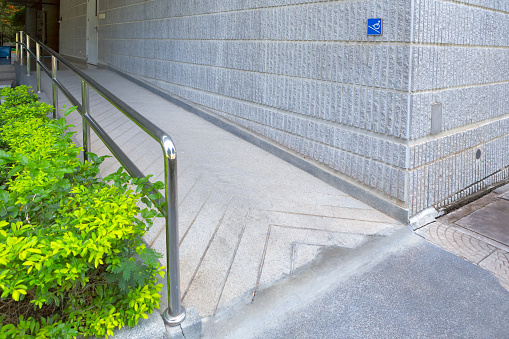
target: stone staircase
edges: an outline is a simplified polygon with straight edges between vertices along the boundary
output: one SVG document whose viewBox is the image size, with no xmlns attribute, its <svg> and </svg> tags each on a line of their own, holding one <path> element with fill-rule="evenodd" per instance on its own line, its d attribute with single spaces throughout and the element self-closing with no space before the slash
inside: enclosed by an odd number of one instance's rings
<svg viewBox="0 0 509 339">
<path fill-rule="evenodd" d="M 12 64 L 10 59 L 0 59 L 0 88 L 8 86 L 11 86 L 15 79 L 15 74 L 14 65 Z"/>
</svg>

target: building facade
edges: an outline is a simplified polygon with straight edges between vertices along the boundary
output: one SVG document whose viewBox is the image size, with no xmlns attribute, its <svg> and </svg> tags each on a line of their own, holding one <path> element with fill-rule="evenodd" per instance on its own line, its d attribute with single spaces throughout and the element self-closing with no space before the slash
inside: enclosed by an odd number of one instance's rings
<svg viewBox="0 0 509 339">
<path fill-rule="evenodd" d="M 509 178 L 509 0 L 344 0 L 340 1 L 272 0 L 235 1 L 210 0 L 69 0 L 60 3 L 60 54 L 99 63 L 131 75 L 275 142 L 282 148 L 307 159 L 368 195 L 388 203 L 381 209 L 401 219 L 412 217 L 431 207 L 440 209 Z M 367 20 L 371 18 L 383 18 L 383 33 L 378 36 L 367 35 Z"/>
</svg>

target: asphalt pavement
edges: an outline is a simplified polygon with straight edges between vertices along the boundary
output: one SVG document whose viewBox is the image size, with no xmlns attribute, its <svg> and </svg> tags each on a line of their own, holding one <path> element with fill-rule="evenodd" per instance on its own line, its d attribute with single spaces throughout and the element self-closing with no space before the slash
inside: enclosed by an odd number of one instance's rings
<svg viewBox="0 0 509 339">
<path fill-rule="evenodd" d="M 509 338 L 509 292 L 503 288 L 492 274 L 475 265 L 432 244 L 407 230 L 403 230 L 385 239 L 374 239 L 363 247 L 350 251 L 325 252 L 321 261 L 300 276 L 294 276 L 267 290 L 253 304 L 222 313 L 213 321 L 204 324 L 205 337 L 214 338 Z M 311 291 L 316 287 L 318 293 Z"/>
</svg>

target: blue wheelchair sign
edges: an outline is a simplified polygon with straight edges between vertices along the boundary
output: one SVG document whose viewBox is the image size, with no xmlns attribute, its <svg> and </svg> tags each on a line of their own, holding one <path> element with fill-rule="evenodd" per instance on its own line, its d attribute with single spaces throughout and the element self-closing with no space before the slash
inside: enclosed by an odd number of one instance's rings
<svg viewBox="0 0 509 339">
<path fill-rule="evenodd" d="M 367 24 L 367 35 L 382 35 L 383 31 L 383 20 L 380 18 L 371 18 L 373 19 L 368 19 Z"/>
</svg>

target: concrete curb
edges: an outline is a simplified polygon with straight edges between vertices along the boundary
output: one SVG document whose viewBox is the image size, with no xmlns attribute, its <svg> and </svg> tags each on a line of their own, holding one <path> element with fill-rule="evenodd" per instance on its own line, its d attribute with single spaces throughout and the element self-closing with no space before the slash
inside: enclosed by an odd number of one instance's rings
<svg viewBox="0 0 509 339">
<path fill-rule="evenodd" d="M 166 339 L 196 339 L 201 338 L 202 332 L 202 327 L 201 318 L 198 313 L 193 307 L 186 310 L 186 318 L 183 323 L 176 327 L 172 327 L 166 326 Z"/>
<path fill-rule="evenodd" d="M 110 336 L 111 339 L 172 339 L 197 339 L 201 337 L 202 328 L 201 323 L 201 319 L 198 313 L 193 308 L 189 308 L 186 313 L 186 318 L 181 325 L 174 327 L 166 326 L 161 315 L 156 310 L 146 319 L 140 319 L 137 325 L 131 328 L 126 326 L 119 330 L 115 330 L 113 336 Z"/>
<path fill-rule="evenodd" d="M 148 339 L 157 338 L 162 339 L 166 338 L 166 332 L 165 325 L 162 318 L 158 312 L 154 311 L 149 317 L 148 319 L 141 319 L 136 326 L 132 327 L 125 327 L 119 330 L 114 331 L 114 335 L 109 338 L 116 339 L 128 339 L 132 338 L 141 339 Z"/>
<path fill-rule="evenodd" d="M 193 308 L 189 308 L 186 313 L 186 318 L 181 325 L 173 327 L 166 326 L 159 312 L 155 311 L 150 315 L 148 319 L 141 319 L 135 327 L 125 327 L 119 330 L 115 330 L 113 336 L 110 336 L 111 339 L 152 339 L 156 338 L 163 339 L 197 339 L 201 337 L 202 328 L 201 323 L 201 319 L 198 313 Z"/>
</svg>

